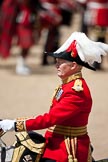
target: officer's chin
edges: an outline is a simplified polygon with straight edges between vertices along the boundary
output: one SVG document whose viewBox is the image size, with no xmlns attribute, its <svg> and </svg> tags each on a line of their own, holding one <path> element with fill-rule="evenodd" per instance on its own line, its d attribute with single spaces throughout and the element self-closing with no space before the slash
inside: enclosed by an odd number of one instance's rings
<svg viewBox="0 0 108 162">
<path fill-rule="evenodd" d="M 58 77 L 62 78 L 61 72 L 59 70 L 57 73 Z"/>
</svg>

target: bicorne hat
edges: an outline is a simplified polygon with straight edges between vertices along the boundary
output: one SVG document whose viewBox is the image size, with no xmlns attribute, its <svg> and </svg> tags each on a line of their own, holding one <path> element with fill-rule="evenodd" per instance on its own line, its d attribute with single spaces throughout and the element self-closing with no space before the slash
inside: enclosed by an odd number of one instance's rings
<svg viewBox="0 0 108 162">
<path fill-rule="evenodd" d="M 74 62 L 74 61 L 80 65 L 81 65 L 89 69 L 94 70 L 96 69 L 93 67 L 93 63 L 96 62 L 101 63 L 101 57 L 102 55 L 106 55 L 108 52 L 108 45 L 104 43 L 100 42 L 96 42 L 89 39 L 84 33 L 80 32 L 73 32 L 71 35 L 65 42 L 57 51 L 53 52 L 47 52 L 48 55 L 57 58 L 61 58 L 70 61 Z"/>
</svg>

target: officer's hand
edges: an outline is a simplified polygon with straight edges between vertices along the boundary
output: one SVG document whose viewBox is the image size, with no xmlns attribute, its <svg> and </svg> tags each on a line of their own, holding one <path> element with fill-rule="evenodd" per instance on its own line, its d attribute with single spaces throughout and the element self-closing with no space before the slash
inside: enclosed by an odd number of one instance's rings
<svg viewBox="0 0 108 162">
<path fill-rule="evenodd" d="M 1 128 L 4 132 L 9 131 L 13 131 L 14 130 L 14 126 L 15 120 L 10 120 L 6 119 L 1 121 L 0 122 L 0 130 Z"/>
</svg>

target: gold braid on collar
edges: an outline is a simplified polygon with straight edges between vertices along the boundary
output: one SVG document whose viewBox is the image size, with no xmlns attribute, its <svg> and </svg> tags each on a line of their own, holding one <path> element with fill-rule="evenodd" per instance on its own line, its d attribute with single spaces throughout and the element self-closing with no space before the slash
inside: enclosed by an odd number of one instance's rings
<svg viewBox="0 0 108 162">
<path fill-rule="evenodd" d="M 83 73 L 80 72 L 76 73 L 63 80 L 62 81 L 63 84 L 65 84 L 73 80 L 75 80 L 81 78 L 82 78 L 82 74 Z"/>
</svg>

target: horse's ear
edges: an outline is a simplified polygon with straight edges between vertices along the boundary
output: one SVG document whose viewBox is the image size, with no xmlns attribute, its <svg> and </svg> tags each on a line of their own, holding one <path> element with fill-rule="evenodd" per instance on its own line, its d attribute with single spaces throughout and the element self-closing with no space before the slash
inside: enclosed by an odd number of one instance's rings
<svg viewBox="0 0 108 162">
<path fill-rule="evenodd" d="M 6 132 L 3 131 L 3 129 L 0 129 L 0 139 Z"/>
<path fill-rule="evenodd" d="M 0 138 L 6 133 L 2 130 L 4 129 L 0 129 Z M 3 120 L 1 119 L 0 119 L 1 122 Z"/>
</svg>

